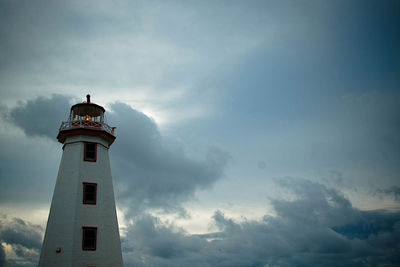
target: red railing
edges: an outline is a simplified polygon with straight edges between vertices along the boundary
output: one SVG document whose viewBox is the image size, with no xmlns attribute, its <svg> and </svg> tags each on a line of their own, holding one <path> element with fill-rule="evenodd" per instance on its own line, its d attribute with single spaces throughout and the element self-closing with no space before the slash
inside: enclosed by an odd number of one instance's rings
<svg viewBox="0 0 400 267">
<path fill-rule="evenodd" d="M 113 135 L 114 135 L 114 131 L 115 127 L 111 127 L 105 123 L 91 121 L 83 120 L 75 120 L 77 121 L 72 121 L 62 122 L 59 130 L 62 131 L 62 130 L 66 130 L 80 128 L 89 128 L 94 129 L 103 130 Z"/>
</svg>

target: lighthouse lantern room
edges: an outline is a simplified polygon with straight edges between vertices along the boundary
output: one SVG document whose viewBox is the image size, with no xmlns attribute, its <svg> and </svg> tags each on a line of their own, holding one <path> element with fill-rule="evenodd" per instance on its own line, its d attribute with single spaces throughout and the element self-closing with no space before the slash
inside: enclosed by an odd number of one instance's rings
<svg viewBox="0 0 400 267">
<path fill-rule="evenodd" d="M 90 95 L 87 95 L 87 101 L 73 105 L 67 122 L 62 122 L 57 138 L 59 142 L 63 144 L 63 151 L 49 215 L 39 263 L 40 267 L 52 267 L 56 266 L 65 267 L 85 266 L 97 267 L 122 266 L 122 257 L 110 165 L 108 150 L 115 139 L 114 128 L 105 123 L 104 118 L 105 108 L 90 101 Z"/>
</svg>

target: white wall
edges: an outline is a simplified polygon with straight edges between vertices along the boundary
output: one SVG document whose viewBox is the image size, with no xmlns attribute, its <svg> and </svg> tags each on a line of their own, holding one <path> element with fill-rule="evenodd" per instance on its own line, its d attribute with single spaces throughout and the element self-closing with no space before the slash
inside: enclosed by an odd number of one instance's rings
<svg viewBox="0 0 400 267">
<path fill-rule="evenodd" d="M 66 140 L 53 197 L 43 245 L 39 266 L 45 267 L 66 266 L 97 266 L 114 267 L 122 266 L 122 257 L 116 212 L 107 142 L 98 137 L 78 135 L 69 137 Z M 97 226 L 97 251 L 82 251 L 82 226 Z M 88 205 L 82 204 L 83 182 L 92 182 L 97 183 L 97 205 Z M 97 162 L 83 161 L 84 145 L 83 141 L 98 143 L 97 148 Z M 61 253 L 56 253 L 56 247 L 61 247 Z"/>
</svg>

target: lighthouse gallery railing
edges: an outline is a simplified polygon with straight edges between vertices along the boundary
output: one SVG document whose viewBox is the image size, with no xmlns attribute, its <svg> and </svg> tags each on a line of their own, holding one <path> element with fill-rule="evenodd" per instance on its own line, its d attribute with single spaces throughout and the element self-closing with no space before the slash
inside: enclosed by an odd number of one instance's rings
<svg viewBox="0 0 400 267">
<path fill-rule="evenodd" d="M 115 127 L 111 127 L 105 123 L 91 121 L 85 120 L 74 120 L 76 121 L 72 121 L 62 122 L 59 131 L 74 129 L 77 128 L 88 128 L 100 130 L 103 130 L 113 135 L 114 135 L 114 131 Z"/>
</svg>

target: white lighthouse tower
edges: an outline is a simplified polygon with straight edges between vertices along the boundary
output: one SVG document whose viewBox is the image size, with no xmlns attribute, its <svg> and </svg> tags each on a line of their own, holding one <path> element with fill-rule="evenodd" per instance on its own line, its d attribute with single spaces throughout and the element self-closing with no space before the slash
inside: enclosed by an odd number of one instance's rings
<svg viewBox="0 0 400 267">
<path fill-rule="evenodd" d="M 120 241 L 108 151 L 115 138 L 114 129 L 104 122 L 104 108 L 91 102 L 88 94 L 87 101 L 72 106 L 68 121 L 62 123 L 57 138 L 59 142 L 63 144 L 63 152 L 49 215 L 43 244 L 39 263 L 39 267 L 118 267 L 123 265 Z"/>
</svg>

